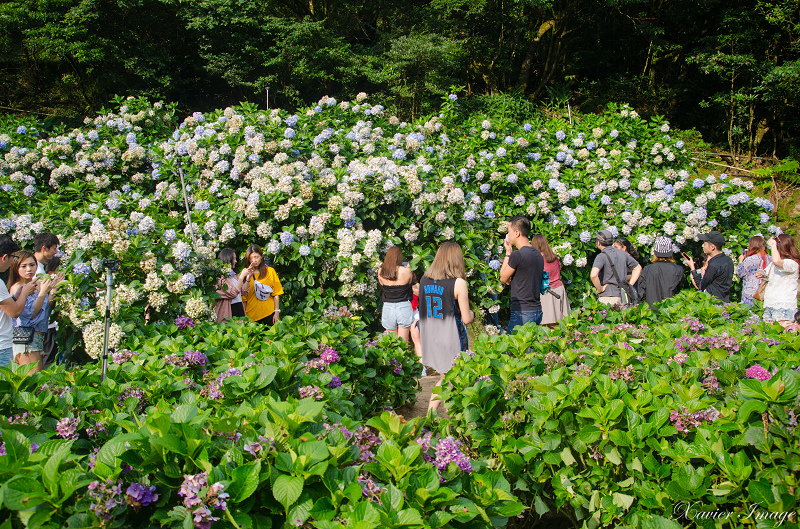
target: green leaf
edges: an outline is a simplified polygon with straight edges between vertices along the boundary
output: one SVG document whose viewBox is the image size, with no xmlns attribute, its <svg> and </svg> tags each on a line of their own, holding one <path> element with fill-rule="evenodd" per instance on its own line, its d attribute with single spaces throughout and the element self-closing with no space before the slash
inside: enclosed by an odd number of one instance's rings
<svg viewBox="0 0 800 529">
<path fill-rule="evenodd" d="M 273 495 L 277 501 L 281 503 L 287 512 L 292 504 L 299 498 L 303 490 L 304 484 L 304 478 L 283 474 L 278 477 L 273 485 Z"/>
<path fill-rule="evenodd" d="M 187 455 L 187 445 L 181 438 L 173 434 L 169 434 L 162 437 L 151 437 L 150 442 L 156 445 L 166 448 L 168 451 L 176 453 L 180 455 Z"/>
<path fill-rule="evenodd" d="M 767 403 L 763 401 L 755 399 L 748 399 L 750 400 L 745 400 L 739 409 L 737 415 L 738 421 L 741 423 L 745 423 L 749 420 L 750 416 L 753 412 L 762 413 L 767 409 Z"/>
<path fill-rule="evenodd" d="M 541 498 L 541 497 L 537 495 L 534 501 L 534 506 L 536 511 L 538 515 L 542 516 L 549 512 L 549 508 Z"/>
<path fill-rule="evenodd" d="M 775 497 L 771 488 L 767 482 L 751 480 L 748 485 L 748 493 L 752 502 L 761 504 L 765 508 L 767 508 L 776 502 Z"/>
<path fill-rule="evenodd" d="M 642 529 L 682 529 L 682 527 L 676 520 L 665 518 L 648 512 L 648 516 L 643 517 L 642 525 Z"/>
<path fill-rule="evenodd" d="M 425 525 L 421 517 L 419 512 L 415 509 L 406 509 L 398 512 L 398 525 Z"/>
<path fill-rule="evenodd" d="M 614 446 L 609 444 L 605 447 L 604 452 L 605 457 L 612 463 L 615 465 L 620 465 L 622 461 L 620 455 L 618 451 Z"/>
<path fill-rule="evenodd" d="M 44 466 L 42 471 L 42 475 L 44 483 L 52 496 L 58 492 L 58 483 L 59 479 L 58 468 L 63 460 L 69 452 L 73 442 L 71 441 L 64 441 L 59 446 Z"/>
<path fill-rule="evenodd" d="M 561 453 L 561 458 L 564 463 L 568 466 L 573 465 L 576 461 L 572 454 L 571 450 L 566 446 Z"/>
<path fill-rule="evenodd" d="M 612 496 L 613 501 L 614 505 L 616 505 L 627 510 L 629 510 L 635 499 L 634 496 L 624 494 L 615 492 Z"/>
<path fill-rule="evenodd" d="M 251 496 L 258 486 L 259 482 L 259 477 L 261 469 L 261 461 L 256 461 L 236 468 L 231 474 L 232 481 L 236 484 L 236 494 L 231 497 L 235 503 L 239 503 Z"/>
<path fill-rule="evenodd" d="M 180 424 L 189 422 L 197 415 L 198 411 L 197 407 L 193 402 L 188 404 L 182 404 L 177 406 L 170 416 L 172 420 L 176 423 Z"/>
</svg>

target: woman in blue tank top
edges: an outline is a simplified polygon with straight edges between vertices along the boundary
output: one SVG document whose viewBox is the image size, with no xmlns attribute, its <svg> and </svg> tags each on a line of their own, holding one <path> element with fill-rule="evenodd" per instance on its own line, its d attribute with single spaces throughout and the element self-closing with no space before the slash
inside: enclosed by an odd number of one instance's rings
<svg viewBox="0 0 800 529">
<path fill-rule="evenodd" d="M 458 354 L 468 348 L 468 340 L 465 325 L 474 321 L 474 312 L 470 311 L 463 254 L 460 246 L 452 242 L 446 242 L 439 249 L 432 264 L 425 273 L 420 283 L 419 306 L 423 364 L 432 367 L 442 375 L 436 386 L 441 386 L 444 376 L 449 370 Z M 431 399 L 428 410 L 434 410 L 438 408 L 440 401 Z"/>
</svg>

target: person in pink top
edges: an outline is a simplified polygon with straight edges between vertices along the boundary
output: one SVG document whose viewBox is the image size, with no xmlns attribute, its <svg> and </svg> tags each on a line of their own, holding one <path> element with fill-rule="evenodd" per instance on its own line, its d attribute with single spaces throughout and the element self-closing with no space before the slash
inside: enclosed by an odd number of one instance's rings
<svg viewBox="0 0 800 529">
<path fill-rule="evenodd" d="M 238 298 L 240 300 L 241 289 L 244 281 L 248 280 L 253 271 L 249 268 L 244 268 L 238 277 L 234 271 L 237 263 L 237 259 L 235 251 L 228 248 L 221 250 L 218 258 L 224 263 L 230 265 L 231 269 L 227 276 L 219 279 L 216 292 L 220 295 L 220 299 L 217 300 L 214 309 L 217 323 L 221 323 L 235 316 L 239 317 L 243 317 L 244 313 L 241 307 L 241 300 L 238 304 L 240 308 L 235 314 L 232 308 L 232 301 Z"/>
<path fill-rule="evenodd" d="M 558 321 L 566 316 L 570 311 L 570 306 L 565 287 L 560 277 L 561 265 L 559 257 L 554 253 L 545 237 L 540 234 L 536 234 L 531 238 L 531 243 L 542 255 L 544 259 L 544 271 L 548 273 L 549 277 L 549 285 L 552 292 L 548 292 L 541 296 L 542 311 L 543 312 L 542 325 L 555 325 Z M 556 298 L 553 293 L 559 295 L 560 299 Z"/>
</svg>

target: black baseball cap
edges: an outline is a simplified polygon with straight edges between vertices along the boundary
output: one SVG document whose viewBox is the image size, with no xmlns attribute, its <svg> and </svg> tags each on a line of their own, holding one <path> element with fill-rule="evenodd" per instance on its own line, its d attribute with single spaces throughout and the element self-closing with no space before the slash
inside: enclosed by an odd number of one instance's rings
<svg viewBox="0 0 800 529">
<path fill-rule="evenodd" d="M 718 231 L 712 231 L 706 234 L 702 234 L 698 236 L 698 240 L 711 242 L 713 244 L 720 250 L 723 248 L 725 241 L 724 236 Z"/>
</svg>

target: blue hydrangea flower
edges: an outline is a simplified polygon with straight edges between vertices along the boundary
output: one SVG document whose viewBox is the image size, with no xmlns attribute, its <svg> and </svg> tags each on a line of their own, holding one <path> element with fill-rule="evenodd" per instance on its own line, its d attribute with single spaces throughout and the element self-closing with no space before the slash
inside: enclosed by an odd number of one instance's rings
<svg viewBox="0 0 800 529">
<path fill-rule="evenodd" d="M 501 262 L 495 259 L 494 259 L 489 262 L 489 267 L 494 270 L 498 270 L 501 268 L 502 264 Z"/>
<path fill-rule="evenodd" d="M 400 160 L 404 160 L 406 158 L 406 154 L 404 150 L 399 148 L 397 150 L 396 148 L 392 154 L 392 158 Z"/>
<path fill-rule="evenodd" d="M 556 139 L 559 141 L 563 141 L 566 137 L 566 135 L 564 131 L 562 130 L 558 130 L 555 135 Z"/>
<path fill-rule="evenodd" d="M 299 119 L 297 115 L 288 116 L 285 120 L 286 125 L 290 127 L 294 127 L 296 126 Z"/>
<path fill-rule="evenodd" d="M 296 132 L 293 128 L 286 128 L 284 132 L 284 138 L 287 139 L 294 139 Z"/>
<path fill-rule="evenodd" d="M 175 230 L 173 229 L 168 229 L 163 233 L 162 238 L 164 242 L 164 243 L 169 244 L 176 240 L 177 239 L 177 235 Z"/>
<path fill-rule="evenodd" d="M 289 246 L 293 243 L 294 239 L 294 235 L 290 233 L 285 231 L 280 234 L 280 239 L 284 246 Z"/>
<path fill-rule="evenodd" d="M 209 201 L 202 200 L 197 202 L 196 201 L 195 208 L 193 208 L 197 211 L 205 211 L 209 209 L 210 205 Z"/>
<path fill-rule="evenodd" d="M 504 140 L 504 143 L 509 145 L 514 144 L 515 140 L 512 136 L 506 136 Z"/>
<path fill-rule="evenodd" d="M 529 123 L 525 123 L 523 127 L 524 130 L 527 131 L 531 131 L 532 129 L 532 125 Z"/>
<path fill-rule="evenodd" d="M 470 210 L 466 210 L 463 216 L 464 220 L 469 222 L 474 221 L 476 217 L 475 212 L 476 211 Z"/>
<path fill-rule="evenodd" d="M 592 151 L 596 148 L 596 143 L 593 141 L 589 141 L 586 145 L 587 150 Z"/>
<path fill-rule="evenodd" d="M 494 201 L 490 200 L 488 200 L 484 203 L 484 207 L 485 211 L 491 211 L 493 210 L 495 205 Z"/>
<path fill-rule="evenodd" d="M 732 206 L 736 206 L 739 202 L 738 195 L 732 195 L 727 198 L 727 201 L 728 205 Z"/>
<path fill-rule="evenodd" d="M 541 158 L 541 153 L 535 152 L 537 153 L 528 153 L 528 158 L 533 160 L 535 161 L 539 161 Z"/>
<path fill-rule="evenodd" d="M 29 185 L 23 189 L 23 193 L 24 193 L 26 197 L 32 197 L 36 192 L 35 186 Z"/>
<path fill-rule="evenodd" d="M 564 162 L 566 159 L 566 154 L 565 152 L 559 151 L 556 155 L 556 160 L 559 162 Z"/>
<path fill-rule="evenodd" d="M 613 129 L 609 134 L 610 137 L 612 138 L 616 138 L 619 136 L 619 132 L 615 129 Z"/>
<path fill-rule="evenodd" d="M 85 263 L 80 262 L 73 265 L 73 274 L 78 275 L 83 275 L 84 277 L 88 277 L 92 271 L 89 265 Z M 87 306 L 88 304 L 88 298 L 87 300 Z"/>
<path fill-rule="evenodd" d="M 455 94 L 451 94 L 448 96 L 451 101 L 456 101 L 458 98 L 459 97 Z"/>
<path fill-rule="evenodd" d="M 480 187 L 480 191 L 485 194 L 490 192 L 490 185 L 488 184 L 482 184 Z"/>
<path fill-rule="evenodd" d="M 580 240 L 584 243 L 588 243 L 591 239 L 592 237 L 590 232 L 588 231 L 582 231 L 579 236 Z"/>
<path fill-rule="evenodd" d="M 494 211 L 487 211 L 484 213 L 484 217 L 492 219 L 496 218 L 496 215 Z"/>
<path fill-rule="evenodd" d="M 693 184 L 692 184 L 694 188 L 698 189 L 704 186 L 705 182 L 704 180 L 700 178 L 696 178 L 693 182 Z"/>
<path fill-rule="evenodd" d="M 507 176 L 507 181 L 512 184 L 516 184 L 518 182 L 518 178 L 516 174 L 512 173 Z"/>
<path fill-rule="evenodd" d="M 86 136 L 89 140 L 94 141 L 95 141 L 99 139 L 99 135 L 97 131 L 95 130 L 90 130 Z"/>
<path fill-rule="evenodd" d="M 680 150 L 681 148 L 682 150 L 684 146 L 684 142 L 681 140 L 680 140 L 676 142 L 675 147 Z"/>
<path fill-rule="evenodd" d="M 307 256 L 310 254 L 311 250 L 309 246 L 304 244 L 299 247 L 298 252 L 301 256 Z"/>
<path fill-rule="evenodd" d="M 20 125 L 16 130 L 16 133 L 19 134 L 27 134 L 28 130 L 27 129 L 24 125 Z"/>
<path fill-rule="evenodd" d="M 186 288 L 190 288 L 194 287 L 196 283 L 196 279 L 194 275 L 190 272 L 188 272 L 183 275 L 181 279 L 184 284 Z"/>
<path fill-rule="evenodd" d="M 604 205 L 609 205 L 611 202 L 611 197 L 607 195 L 604 194 L 601 198 L 600 202 Z"/>
</svg>

